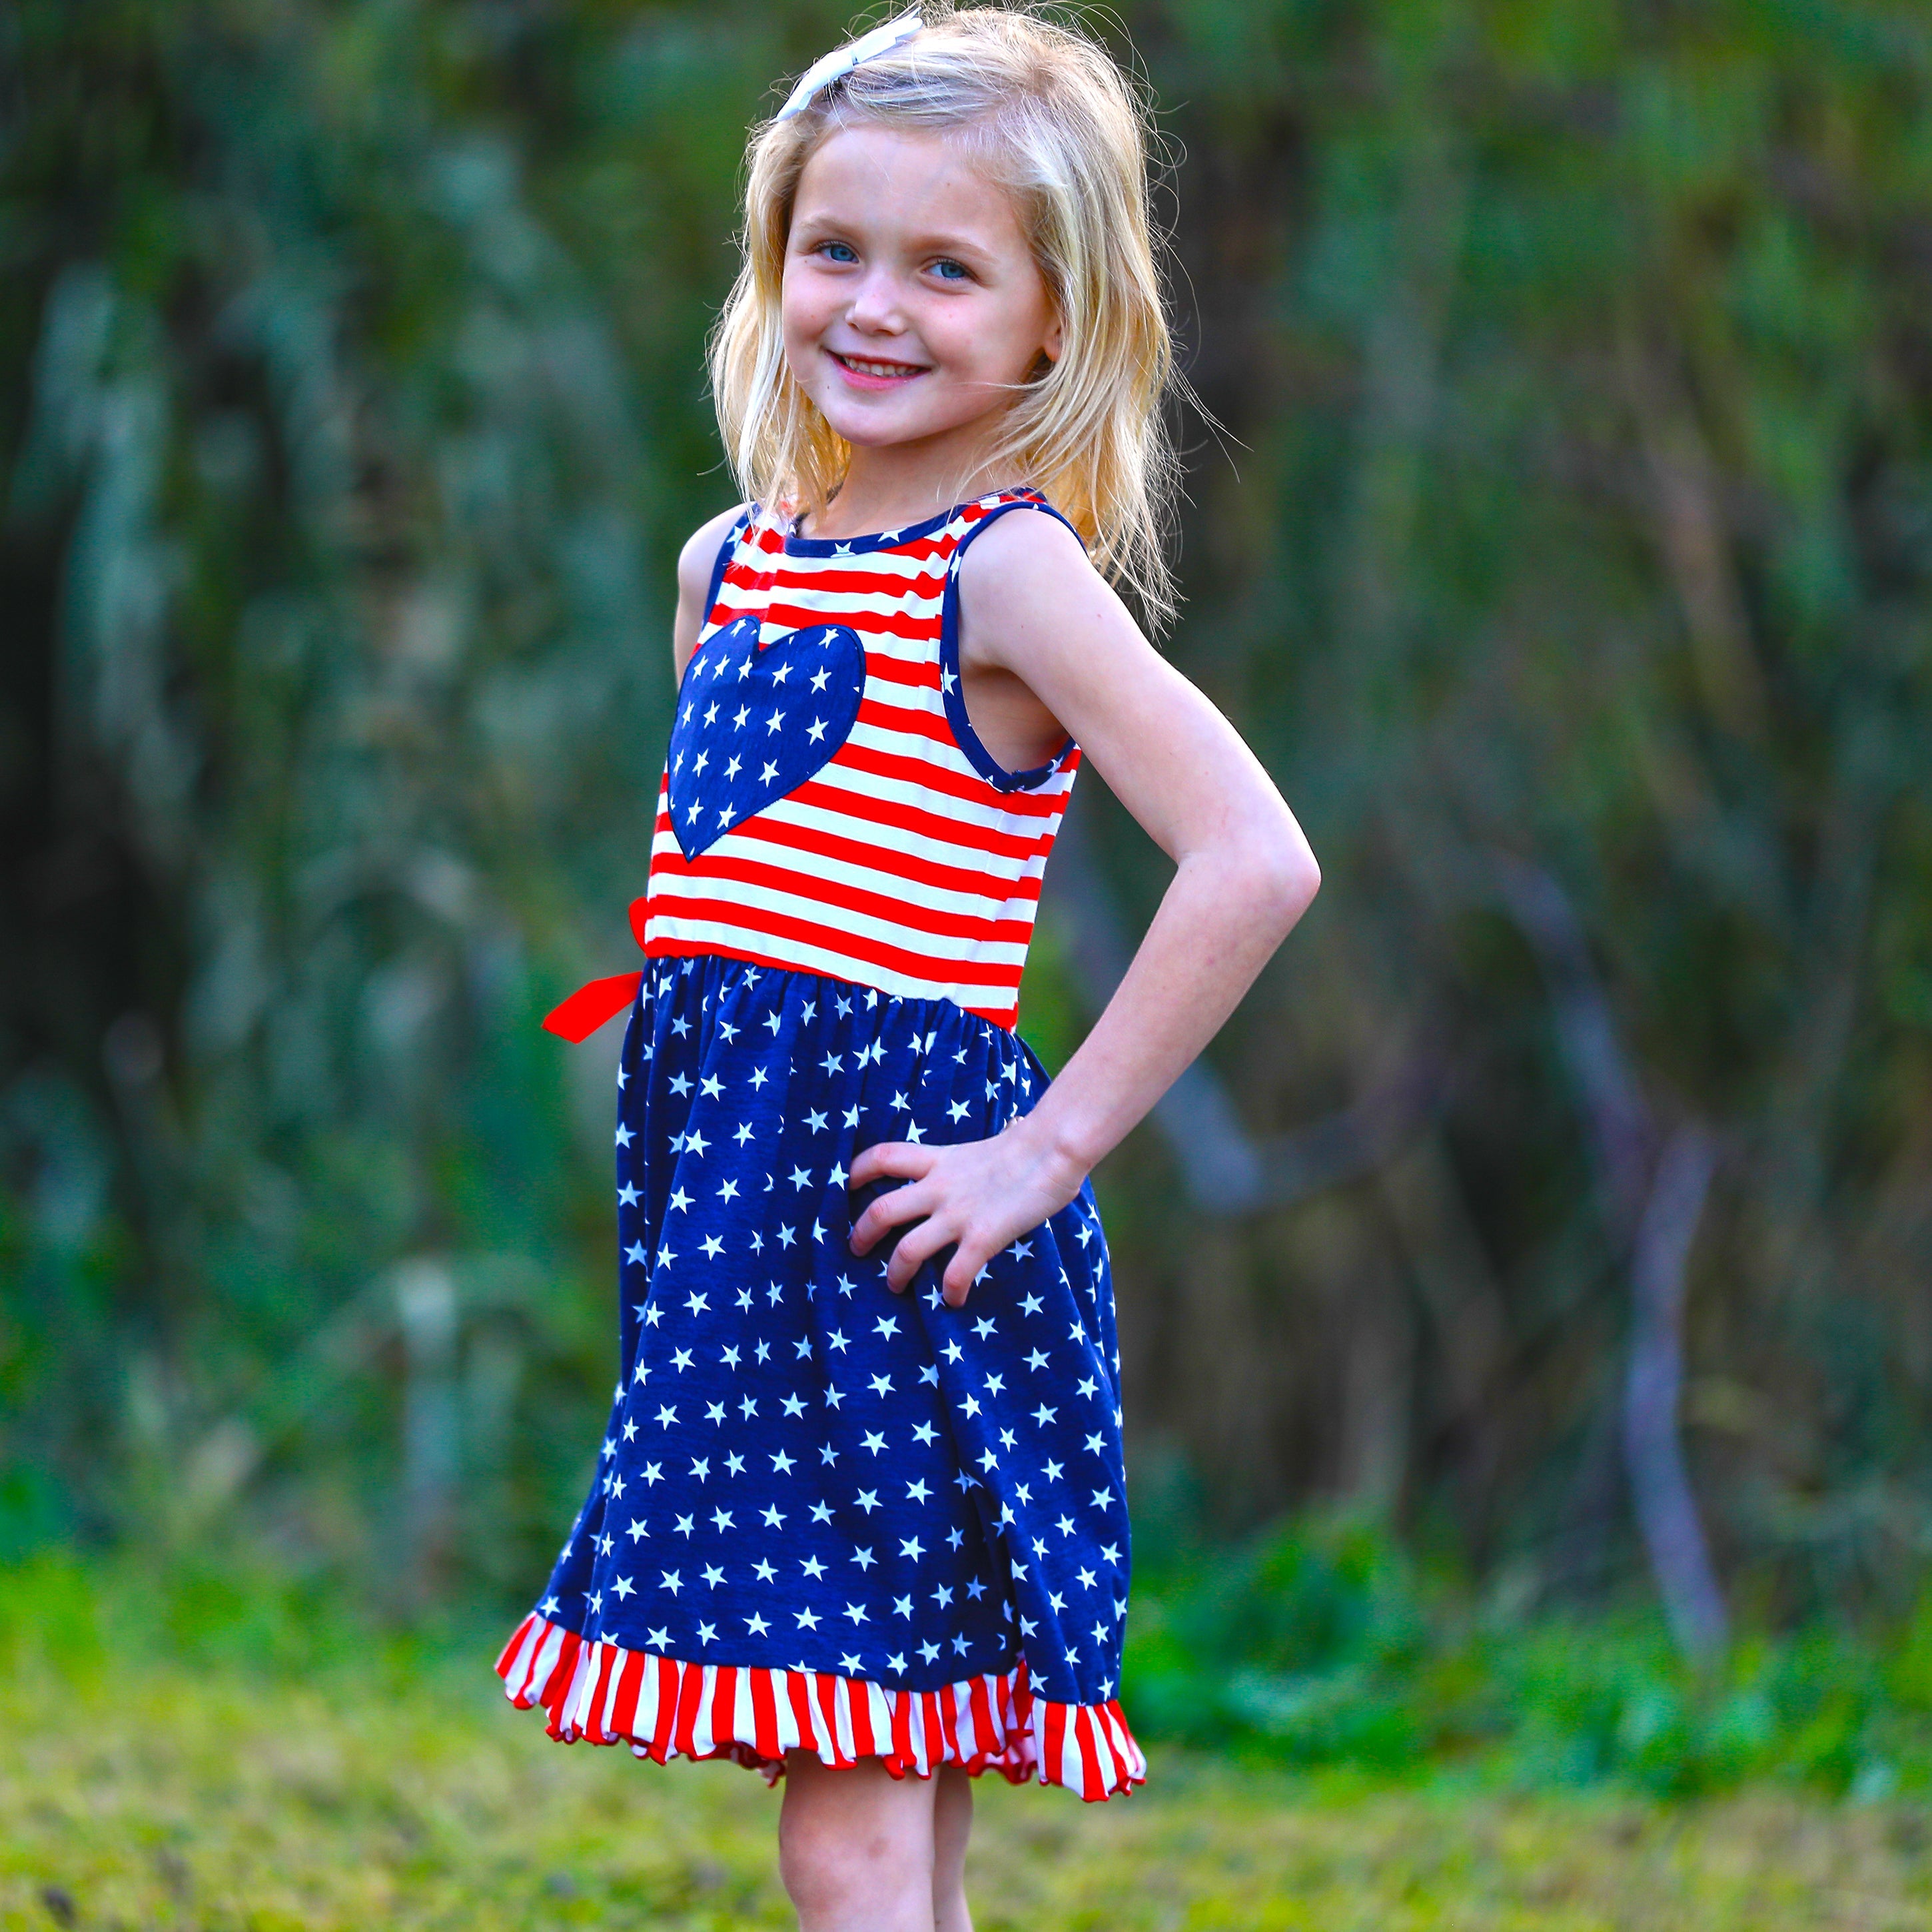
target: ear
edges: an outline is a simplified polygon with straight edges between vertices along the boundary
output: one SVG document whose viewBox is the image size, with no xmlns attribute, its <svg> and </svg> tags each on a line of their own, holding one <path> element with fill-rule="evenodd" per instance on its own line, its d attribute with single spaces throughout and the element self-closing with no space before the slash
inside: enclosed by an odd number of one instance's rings
<svg viewBox="0 0 1932 1932">
<path fill-rule="evenodd" d="M 1060 359 L 1064 347 L 1064 331 L 1061 318 L 1056 313 L 1050 321 L 1042 344 L 1042 352 L 1049 362 L 1056 363 Z"/>
</svg>

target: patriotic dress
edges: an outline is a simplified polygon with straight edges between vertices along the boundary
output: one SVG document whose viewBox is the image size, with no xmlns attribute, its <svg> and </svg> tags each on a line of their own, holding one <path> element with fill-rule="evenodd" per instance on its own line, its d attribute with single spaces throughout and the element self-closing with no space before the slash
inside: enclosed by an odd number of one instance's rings
<svg viewBox="0 0 1932 1932">
<path fill-rule="evenodd" d="M 554 1737 L 628 1744 L 640 1756 L 729 1757 L 776 1775 L 793 1749 L 838 1766 L 877 1756 L 896 1776 L 948 1764 L 1065 1785 L 1094 1800 L 1139 1783 L 1145 1767 L 1116 1700 L 1130 1570 L 1115 1329 L 1106 1251 L 1090 1190 L 988 1263 L 962 1310 L 942 1302 L 938 1258 L 899 1295 L 885 1285 L 884 1250 L 852 1256 L 851 1163 L 872 1143 L 982 1139 L 1031 1108 L 1046 1077 L 1012 1027 L 1042 874 L 1079 760 L 1072 743 L 1036 770 L 1005 771 L 974 735 L 959 692 L 956 572 L 968 546 L 1003 514 L 1054 513 L 1030 490 L 986 496 L 915 527 L 843 542 L 802 538 L 774 513 L 748 511 L 722 548 L 698 648 L 685 674 L 658 800 L 647 895 L 632 910 L 644 970 L 586 988 L 552 1018 L 572 1037 L 629 1004 L 616 1131 L 622 1367 L 592 1489 L 537 1606 L 510 1640 L 497 1666 L 515 1703 L 544 1707 Z"/>
</svg>

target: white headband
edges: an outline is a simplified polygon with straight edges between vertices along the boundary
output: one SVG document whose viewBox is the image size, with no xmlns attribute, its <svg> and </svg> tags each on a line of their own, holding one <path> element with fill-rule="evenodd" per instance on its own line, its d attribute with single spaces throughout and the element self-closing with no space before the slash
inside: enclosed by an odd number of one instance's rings
<svg viewBox="0 0 1932 1932">
<path fill-rule="evenodd" d="M 920 14 L 916 9 L 881 26 L 854 41 L 821 57 L 802 76 L 774 119 L 782 121 L 802 112 L 821 90 L 862 63 L 888 52 L 913 38 L 923 25 Z"/>
</svg>

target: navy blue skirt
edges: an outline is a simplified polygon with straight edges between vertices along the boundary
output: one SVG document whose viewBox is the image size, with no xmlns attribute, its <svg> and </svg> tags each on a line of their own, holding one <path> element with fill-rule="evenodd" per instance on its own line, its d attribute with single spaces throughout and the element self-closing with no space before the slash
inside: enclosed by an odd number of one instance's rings
<svg viewBox="0 0 1932 1932">
<path fill-rule="evenodd" d="M 501 1666 L 518 1702 L 545 1704 L 557 1736 L 626 1742 L 650 1756 L 727 1755 L 772 1768 L 795 1748 L 838 1763 L 876 1754 L 896 1772 L 952 1762 L 1070 1784 L 1096 1797 L 1138 1781 L 1144 1768 L 1115 1702 L 1130 1574 L 1117 1345 L 1106 1250 L 1090 1190 L 994 1258 L 958 1310 L 941 1300 L 936 1260 L 900 1295 L 885 1285 L 886 1244 L 864 1258 L 850 1253 L 852 1161 L 874 1142 L 958 1142 L 991 1136 L 1034 1104 L 1047 1080 L 1016 1036 L 944 1000 L 898 998 L 832 980 L 707 956 L 650 962 L 626 1035 L 616 1134 L 622 1370 L 593 1485 L 537 1610 L 513 1639 Z"/>
</svg>

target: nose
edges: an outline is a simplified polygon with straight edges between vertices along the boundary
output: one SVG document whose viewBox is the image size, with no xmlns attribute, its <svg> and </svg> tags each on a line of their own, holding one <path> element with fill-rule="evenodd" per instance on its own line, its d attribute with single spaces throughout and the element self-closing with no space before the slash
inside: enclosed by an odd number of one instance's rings
<svg viewBox="0 0 1932 1932">
<path fill-rule="evenodd" d="M 887 266 L 875 266 L 868 268 L 852 292 L 846 316 L 850 326 L 868 333 L 894 334 L 902 332 L 904 326 L 902 304 L 896 278 Z"/>
</svg>

